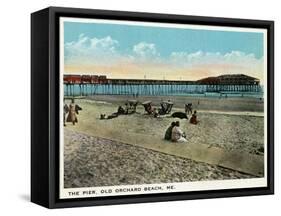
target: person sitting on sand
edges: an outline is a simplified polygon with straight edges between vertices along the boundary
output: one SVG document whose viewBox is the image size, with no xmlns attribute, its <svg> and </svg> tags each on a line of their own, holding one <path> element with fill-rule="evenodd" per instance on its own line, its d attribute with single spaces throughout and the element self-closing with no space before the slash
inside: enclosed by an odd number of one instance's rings
<svg viewBox="0 0 281 216">
<path fill-rule="evenodd" d="M 119 106 L 117 112 L 117 114 L 125 114 L 125 109 L 121 106 Z"/>
<path fill-rule="evenodd" d="M 100 114 L 100 119 L 102 120 L 106 119 L 106 114 Z"/>
<path fill-rule="evenodd" d="M 155 108 L 153 108 L 153 112 L 152 113 L 154 118 L 157 118 L 159 115 L 158 110 Z"/>
<path fill-rule="evenodd" d="M 153 108 L 151 104 L 152 103 L 148 104 L 146 110 L 148 113 L 148 114 L 152 114 L 153 112 Z"/>
<path fill-rule="evenodd" d="M 171 140 L 172 136 L 172 130 L 176 123 L 174 122 L 171 123 L 171 124 L 167 129 L 165 133 L 164 139 L 167 140 Z"/>
<path fill-rule="evenodd" d="M 67 118 L 67 122 L 72 122 L 73 125 L 76 125 L 74 124 L 78 122 L 78 121 L 75 108 L 76 106 L 74 100 L 74 98 L 72 98 L 71 103 L 69 106 L 69 112 Z"/>
<path fill-rule="evenodd" d="M 186 136 L 184 132 L 180 129 L 180 125 L 179 121 L 176 121 L 175 125 L 172 130 L 172 141 L 177 142 L 187 142 Z"/>
<path fill-rule="evenodd" d="M 192 124 L 196 124 L 194 125 L 198 124 L 199 121 L 197 119 L 197 112 L 195 109 L 194 113 L 193 113 L 191 118 L 190 119 L 190 123 Z"/>
<path fill-rule="evenodd" d="M 128 100 L 125 104 L 125 110 L 124 114 L 129 114 L 129 110 L 130 108 Z"/>
</svg>

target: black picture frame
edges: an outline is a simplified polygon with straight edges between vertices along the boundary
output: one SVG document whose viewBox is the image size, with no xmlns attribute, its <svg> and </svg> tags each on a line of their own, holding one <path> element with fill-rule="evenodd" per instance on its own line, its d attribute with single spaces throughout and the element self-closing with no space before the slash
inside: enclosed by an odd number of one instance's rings
<svg viewBox="0 0 281 216">
<path fill-rule="evenodd" d="M 274 192 L 274 21 L 237 19 L 195 16 L 163 14 L 116 11 L 54 7 L 51 7 L 32 13 L 31 18 L 31 201 L 48 208 L 57 208 L 132 203 L 136 203 L 199 199 L 273 194 Z M 59 123 L 59 72 L 59 23 L 58 21 L 61 16 L 66 17 L 89 18 L 116 20 L 124 20 L 150 22 L 156 22 L 218 26 L 258 28 L 262 28 L 267 29 L 267 51 L 268 101 L 267 108 L 268 116 L 267 123 L 268 127 L 267 176 L 268 187 L 237 189 L 213 190 L 206 191 L 186 192 L 164 193 L 140 195 L 117 196 L 94 198 L 59 199 L 58 195 L 59 187 Z"/>
</svg>

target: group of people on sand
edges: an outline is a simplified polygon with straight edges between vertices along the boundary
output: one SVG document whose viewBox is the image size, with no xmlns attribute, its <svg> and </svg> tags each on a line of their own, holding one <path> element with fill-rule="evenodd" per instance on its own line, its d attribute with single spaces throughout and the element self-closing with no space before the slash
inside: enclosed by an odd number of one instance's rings
<svg viewBox="0 0 281 216">
<path fill-rule="evenodd" d="M 118 106 L 117 112 L 115 112 L 109 115 L 104 114 L 100 114 L 100 119 L 103 120 L 108 119 L 112 119 L 118 117 L 120 115 L 127 115 L 131 114 L 136 113 L 136 106 L 137 108 L 138 101 L 128 101 L 126 102 L 124 107 L 122 106 Z"/>
<path fill-rule="evenodd" d="M 67 105 L 64 100 L 64 126 L 66 126 L 66 122 L 72 122 L 73 125 L 76 125 L 74 124 L 79 122 L 78 121 L 77 115 L 78 115 L 80 110 L 82 110 L 82 109 L 79 105 L 75 104 L 74 98 L 72 98 L 71 101 L 72 102 L 68 105 Z M 68 115 L 66 118 L 67 113 Z"/>
<path fill-rule="evenodd" d="M 180 122 L 178 121 L 174 122 L 172 122 L 170 126 L 167 129 L 165 133 L 164 139 L 167 140 L 175 142 L 187 142 L 187 137 L 185 133 L 180 128 Z M 197 112 L 195 109 L 191 117 L 189 122 L 192 124 L 198 124 L 199 121 L 197 119 Z"/>
<path fill-rule="evenodd" d="M 187 138 L 185 133 L 180 129 L 180 122 L 178 121 L 174 122 L 173 121 L 167 130 L 166 130 L 164 139 L 167 140 L 169 140 L 175 142 L 187 142 Z"/>
</svg>

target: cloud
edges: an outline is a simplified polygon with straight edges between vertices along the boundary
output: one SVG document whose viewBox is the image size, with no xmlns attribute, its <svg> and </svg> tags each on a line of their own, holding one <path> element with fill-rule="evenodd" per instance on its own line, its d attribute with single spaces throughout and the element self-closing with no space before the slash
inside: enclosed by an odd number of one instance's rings
<svg viewBox="0 0 281 216">
<path fill-rule="evenodd" d="M 261 57 L 261 59 L 257 59 L 253 53 L 247 54 L 243 52 L 239 51 L 233 51 L 223 54 L 219 52 L 208 52 L 199 51 L 191 53 L 185 52 L 172 52 L 170 56 L 170 60 L 175 64 L 180 64 L 184 66 L 190 66 L 200 64 L 200 65 L 205 64 L 227 64 L 231 65 L 238 64 L 242 65 L 244 64 L 248 64 L 248 66 L 255 64 L 259 64 L 264 61 Z"/>
<path fill-rule="evenodd" d="M 109 36 L 100 38 L 94 37 L 89 37 L 82 34 L 74 41 L 65 43 L 64 49 L 65 53 L 65 71 L 72 73 L 93 73 L 104 74 L 113 77 L 123 78 L 126 77 L 143 78 L 144 74 L 148 78 L 162 79 L 164 77 L 172 79 L 179 79 L 179 77 L 189 80 L 193 80 L 209 76 L 215 76 L 223 74 L 244 73 L 258 78 L 263 79 L 263 57 L 258 59 L 253 53 L 245 53 L 241 51 L 234 50 L 227 53 L 213 52 L 206 52 L 199 50 L 195 52 L 187 52 L 183 51 L 172 52 L 166 57 L 161 56 L 154 43 L 140 42 L 128 48 L 126 53 L 120 51 L 120 45 L 117 40 Z"/>
<path fill-rule="evenodd" d="M 113 58 L 118 56 L 118 54 L 116 50 L 119 45 L 118 41 L 113 39 L 109 36 L 108 36 L 101 38 L 97 38 L 95 37 L 91 38 L 82 34 L 81 34 L 76 41 L 65 43 L 64 49 L 65 55 L 65 59 L 66 63 L 77 63 L 82 61 L 85 62 L 98 62 L 103 61 L 110 58 L 113 59 Z"/>
<path fill-rule="evenodd" d="M 261 79 L 262 82 L 263 80 L 264 61 L 263 57 L 257 59 L 253 53 L 247 53 L 240 51 L 234 50 L 223 54 L 219 52 L 207 52 L 199 51 L 191 53 L 185 52 L 172 52 L 169 58 L 170 64 L 187 71 L 193 70 L 196 74 L 196 71 L 199 72 L 201 77 L 213 76 L 217 76 L 223 74 L 246 74 Z"/>
<path fill-rule="evenodd" d="M 133 46 L 133 50 L 134 54 L 137 58 L 141 58 L 142 60 L 147 59 L 153 60 L 153 58 L 157 58 L 161 56 L 160 55 L 156 48 L 155 44 L 151 43 L 141 42 Z"/>
</svg>

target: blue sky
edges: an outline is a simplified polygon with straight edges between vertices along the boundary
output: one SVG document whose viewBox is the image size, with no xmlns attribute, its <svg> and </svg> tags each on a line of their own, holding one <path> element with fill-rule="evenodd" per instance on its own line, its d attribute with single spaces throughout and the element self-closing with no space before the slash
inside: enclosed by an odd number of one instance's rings
<svg viewBox="0 0 281 216">
<path fill-rule="evenodd" d="M 76 41 L 80 34 L 83 34 L 92 37 L 102 38 L 109 35 L 113 38 L 119 41 L 121 52 L 130 52 L 129 48 L 141 41 L 145 41 L 148 43 L 154 43 L 163 57 L 167 57 L 171 52 L 176 51 L 195 52 L 199 50 L 206 52 L 220 52 L 223 54 L 234 50 L 238 50 L 247 53 L 254 53 L 257 58 L 263 57 L 263 33 L 239 32 L 216 31 L 206 30 L 196 30 L 186 29 L 138 26 L 111 24 L 85 23 L 66 22 L 64 30 L 65 32 L 65 42 Z"/>
<path fill-rule="evenodd" d="M 162 75 L 176 79 L 184 77 L 187 79 L 195 79 L 207 76 L 242 72 L 262 79 L 263 71 L 263 34 L 254 32 L 242 32 L 210 30 L 154 27 L 148 26 L 138 26 L 122 24 L 88 23 L 74 22 L 64 21 L 65 67 L 66 72 L 75 73 L 102 73 L 111 77 L 130 76 L 136 78 L 140 78 L 144 76 L 153 78 L 162 77 Z"/>
</svg>

